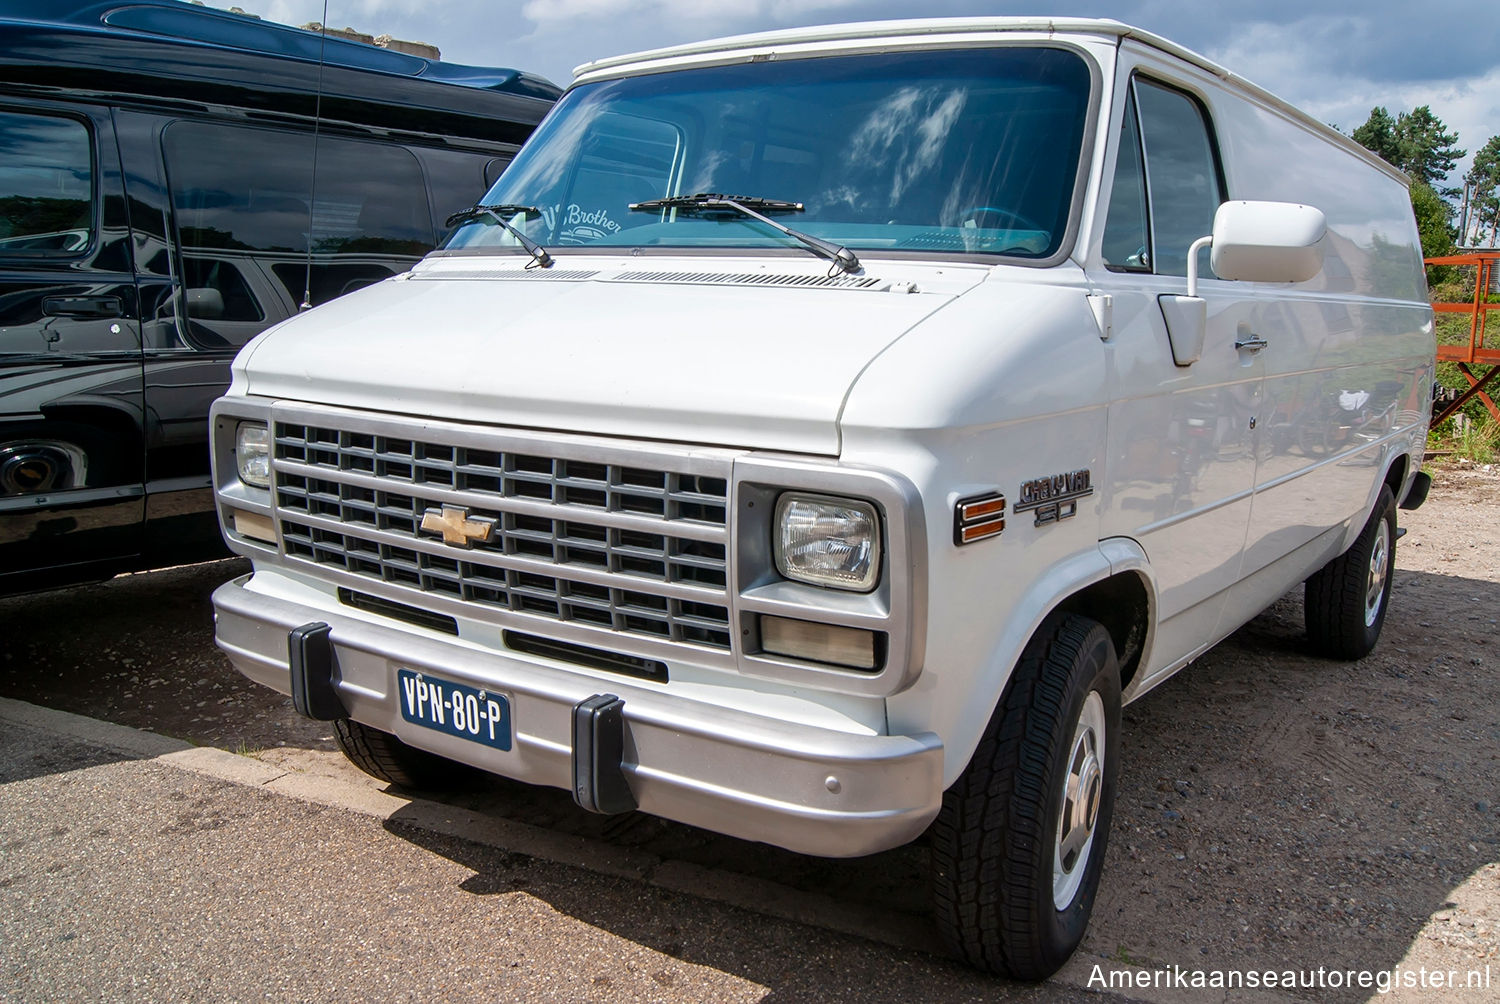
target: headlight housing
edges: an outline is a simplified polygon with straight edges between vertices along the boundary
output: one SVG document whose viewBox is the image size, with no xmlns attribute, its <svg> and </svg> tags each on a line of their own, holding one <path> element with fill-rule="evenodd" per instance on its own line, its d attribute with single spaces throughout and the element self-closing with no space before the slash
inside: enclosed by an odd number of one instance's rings
<svg viewBox="0 0 1500 1004">
<path fill-rule="evenodd" d="M 269 430 L 265 423 L 255 422 L 242 422 L 237 426 L 235 452 L 238 477 L 245 484 L 261 488 L 268 488 L 270 484 L 271 449 Z"/>
<path fill-rule="evenodd" d="M 874 505 L 865 501 L 787 492 L 777 502 L 774 554 L 777 570 L 787 579 L 852 591 L 867 592 L 874 588 L 880 578 L 881 548 L 879 517 Z"/>
</svg>

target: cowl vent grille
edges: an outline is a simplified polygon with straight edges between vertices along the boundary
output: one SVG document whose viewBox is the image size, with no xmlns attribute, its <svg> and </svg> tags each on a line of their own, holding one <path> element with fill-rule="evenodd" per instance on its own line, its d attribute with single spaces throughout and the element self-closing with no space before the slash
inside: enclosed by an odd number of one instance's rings
<svg viewBox="0 0 1500 1004">
<path fill-rule="evenodd" d="M 799 275 L 757 273 L 730 274 L 706 272 L 672 272 L 634 271 L 619 274 L 606 281 L 627 282 L 696 284 L 749 286 L 795 287 L 854 289 L 870 290 L 887 288 L 887 281 L 871 277 Z"/>
</svg>

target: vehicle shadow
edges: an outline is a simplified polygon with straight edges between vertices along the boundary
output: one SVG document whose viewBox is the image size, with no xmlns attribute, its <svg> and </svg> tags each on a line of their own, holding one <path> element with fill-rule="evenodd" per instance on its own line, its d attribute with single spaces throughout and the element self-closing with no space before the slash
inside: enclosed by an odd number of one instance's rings
<svg viewBox="0 0 1500 1004">
<path fill-rule="evenodd" d="M 300 718 L 292 710 L 290 700 L 241 676 L 214 645 L 211 594 L 218 585 L 251 570 L 246 559 L 233 558 L 116 577 L 108 581 L 0 598 L 0 695 L 236 752 L 249 752 L 279 746 L 329 750 L 335 749 L 328 725 Z"/>
<path fill-rule="evenodd" d="M 1500 583 L 1398 570 L 1392 609 L 1378 650 L 1359 662 L 1336 663 L 1307 654 L 1302 639 L 1300 590 L 1289 594 L 1182 673 L 1126 710 L 1121 781 L 1102 889 L 1080 956 L 1109 968 L 1392 970 L 1406 959 L 1424 926 L 1475 871 L 1500 858 L 1500 663 L 1486 647 L 1500 603 Z M 641 850 L 658 869 L 684 862 L 739 879 L 733 901 L 797 920 L 798 903 L 808 904 L 806 922 L 881 941 L 936 964 L 937 939 L 927 916 L 924 842 L 866 858 L 839 862 L 805 857 L 636 814 L 605 818 L 578 811 L 566 793 L 500 782 L 469 805 L 609 847 Z M 637 892 L 604 901 L 573 895 L 565 878 L 524 887 L 566 914 L 687 961 L 741 972 L 734 945 L 679 934 L 703 913 L 678 891 Z M 394 814 L 391 831 L 475 870 L 463 888 L 479 896 L 513 889 L 518 861 L 435 835 Z M 971 993 L 970 974 L 943 961 L 941 986 Z M 1365 999 L 1370 991 L 1323 988 L 1319 999 Z M 626 903 L 648 898 L 662 935 Z M 765 972 L 741 973 L 762 982 Z"/>
</svg>

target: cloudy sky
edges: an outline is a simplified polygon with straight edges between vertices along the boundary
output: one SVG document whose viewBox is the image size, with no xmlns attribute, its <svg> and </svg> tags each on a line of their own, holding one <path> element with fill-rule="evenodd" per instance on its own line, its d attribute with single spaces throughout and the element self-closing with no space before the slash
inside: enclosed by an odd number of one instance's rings
<svg viewBox="0 0 1500 1004">
<path fill-rule="evenodd" d="M 717 36 L 783 27 L 912 16 L 1027 14 L 1111 17 L 1154 32 L 1204 54 L 1347 132 L 1363 122 L 1371 107 L 1382 104 L 1394 114 L 1428 103 L 1471 154 L 1500 130 L 1500 3 L 1495 0 L 1446 0 L 1415 4 L 1390 0 L 1246 0 L 1237 4 L 1200 0 L 1017 0 L 896 2 L 889 0 L 432 0 L 327 0 L 328 24 L 435 43 L 446 61 L 525 68 L 566 85 L 576 65 L 594 58 Z M 217 7 L 237 3 L 250 12 L 295 25 L 322 19 L 325 0 L 208 0 Z M 1455 184 L 1468 163 L 1467 157 L 1450 180 Z"/>
</svg>

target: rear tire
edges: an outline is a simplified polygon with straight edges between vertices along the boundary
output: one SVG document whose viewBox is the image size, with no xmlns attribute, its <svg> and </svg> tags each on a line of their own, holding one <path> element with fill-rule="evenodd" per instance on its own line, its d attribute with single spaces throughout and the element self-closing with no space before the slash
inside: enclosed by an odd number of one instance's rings
<svg viewBox="0 0 1500 1004">
<path fill-rule="evenodd" d="M 951 949 L 971 965 L 1008 978 L 1041 981 L 1065 964 L 1083 937 L 1096 895 L 1109 832 L 1118 771 L 1120 684 L 1117 659 L 1109 633 L 1095 621 L 1069 613 L 1046 622 L 1025 649 L 1004 695 L 968 768 L 947 792 L 931 834 L 934 909 L 938 926 Z"/>
<path fill-rule="evenodd" d="M 1389 604 L 1393 576 L 1396 533 L 1396 503 L 1389 485 L 1382 487 L 1375 506 L 1363 530 L 1348 549 L 1305 581 L 1304 599 L 1306 631 L 1312 648 L 1321 655 L 1342 660 L 1356 660 L 1368 654 L 1377 643 Z"/>
<path fill-rule="evenodd" d="M 351 719 L 345 718 L 333 721 L 336 741 L 346 758 L 362 771 L 380 780 L 413 791 L 445 791 L 473 787 L 480 773 L 466 765 L 408 745 L 395 736 L 375 729 Z"/>
</svg>

